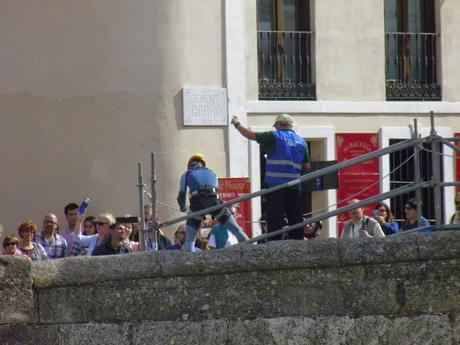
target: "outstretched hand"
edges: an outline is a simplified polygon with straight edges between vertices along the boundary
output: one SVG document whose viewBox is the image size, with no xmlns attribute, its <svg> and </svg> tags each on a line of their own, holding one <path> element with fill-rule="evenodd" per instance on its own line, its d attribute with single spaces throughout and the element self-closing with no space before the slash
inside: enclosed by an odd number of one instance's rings
<svg viewBox="0 0 460 345">
<path fill-rule="evenodd" d="M 231 122 L 232 125 L 237 126 L 241 124 L 240 121 L 237 116 L 233 116 Z"/>
</svg>

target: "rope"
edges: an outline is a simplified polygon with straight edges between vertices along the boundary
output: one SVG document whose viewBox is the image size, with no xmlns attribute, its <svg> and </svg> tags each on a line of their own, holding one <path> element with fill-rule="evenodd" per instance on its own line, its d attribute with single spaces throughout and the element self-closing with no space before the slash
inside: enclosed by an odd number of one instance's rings
<svg viewBox="0 0 460 345">
<path fill-rule="evenodd" d="M 404 165 L 417 154 L 420 150 L 420 148 L 419 147 L 414 153 L 398 166 L 391 171 L 386 175 L 376 181 L 370 185 L 354 194 L 343 200 L 334 204 L 327 206 L 323 208 L 312 211 L 303 215 L 305 217 L 325 211 L 332 207 L 337 206 L 341 203 L 347 202 L 347 201 L 351 200 L 362 193 L 368 190 L 378 183 L 379 183 L 389 176 L 394 172 L 399 169 Z"/>
</svg>

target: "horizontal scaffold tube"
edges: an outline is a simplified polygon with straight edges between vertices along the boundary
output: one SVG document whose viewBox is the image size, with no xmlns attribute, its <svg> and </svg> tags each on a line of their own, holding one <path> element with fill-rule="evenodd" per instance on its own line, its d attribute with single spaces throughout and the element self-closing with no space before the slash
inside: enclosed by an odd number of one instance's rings
<svg viewBox="0 0 460 345">
<path fill-rule="evenodd" d="M 358 157 L 306 174 L 297 179 L 288 182 L 280 185 L 258 191 L 208 208 L 182 216 L 166 222 L 159 224 L 159 227 L 166 227 L 194 217 L 211 213 L 213 211 L 256 197 L 271 193 L 276 191 L 294 186 L 321 176 L 371 160 L 378 157 L 414 146 L 428 141 L 430 137 L 424 138 L 408 139 L 385 148 L 380 149 Z"/>
<path fill-rule="evenodd" d="M 418 184 L 412 184 L 404 186 L 397 188 L 385 193 L 380 194 L 340 208 L 324 213 L 320 215 L 309 218 L 303 222 L 296 224 L 268 233 L 262 235 L 249 240 L 245 243 L 255 242 L 290 231 L 309 224 L 348 212 L 354 209 L 369 205 L 380 201 L 388 199 L 392 197 L 409 193 L 418 189 L 419 188 L 425 188 L 432 187 L 433 183 L 431 182 L 422 182 Z"/>
</svg>

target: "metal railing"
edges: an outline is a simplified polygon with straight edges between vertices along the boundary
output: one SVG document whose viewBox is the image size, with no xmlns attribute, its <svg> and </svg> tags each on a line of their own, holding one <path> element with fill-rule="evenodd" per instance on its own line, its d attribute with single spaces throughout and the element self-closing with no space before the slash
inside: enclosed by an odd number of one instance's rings
<svg viewBox="0 0 460 345">
<path fill-rule="evenodd" d="M 430 143 L 432 152 L 432 163 L 433 175 L 429 181 L 422 181 L 420 174 L 415 174 L 414 181 L 403 186 L 349 205 L 332 210 L 310 218 L 301 223 L 296 224 L 250 239 L 247 243 L 257 242 L 273 236 L 279 235 L 315 222 L 321 220 L 344 213 L 356 208 L 374 204 L 379 201 L 386 200 L 392 197 L 415 192 L 417 200 L 417 213 L 420 225 L 421 209 L 421 191 L 426 188 L 434 188 L 435 218 L 434 230 L 458 228 L 446 226 L 442 221 L 441 204 L 441 188 L 449 186 L 460 186 L 460 182 L 442 182 L 439 165 L 440 148 L 441 144 L 447 145 L 459 154 L 460 148 L 450 142 L 460 141 L 457 137 L 445 139 L 437 135 L 434 126 L 434 115 L 431 111 L 431 135 L 420 139 L 417 129 L 417 120 L 414 121 L 414 129 L 412 138 L 387 147 L 304 175 L 299 178 L 283 184 L 262 190 L 195 212 L 161 223 L 154 223 L 150 229 L 141 229 L 145 232 L 172 225 L 197 216 L 203 216 L 217 210 L 257 197 L 300 184 L 305 182 L 379 157 L 388 154 L 413 147 L 416 155 L 418 154 L 417 147 L 423 144 Z M 419 159 L 414 159 L 414 169 L 419 171 L 420 167 Z M 145 188 L 140 171 L 139 188 Z M 154 180 L 154 172 L 152 172 L 152 183 Z M 151 192 L 155 195 L 154 186 Z M 153 237 L 145 235 L 143 238 Z M 143 195 L 141 203 L 143 205 Z"/>
<path fill-rule="evenodd" d="M 436 55 L 438 34 L 434 33 L 420 33 L 390 32 L 385 34 L 385 46 L 386 86 L 387 100 L 428 100 L 433 101 L 441 99 L 441 87 L 437 83 L 437 59 Z"/>
<path fill-rule="evenodd" d="M 259 90 L 259 99 L 278 100 L 316 100 L 316 90 L 312 68 L 312 43 L 313 33 L 300 31 L 258 31 L 258 68 Z"/>
</svg>

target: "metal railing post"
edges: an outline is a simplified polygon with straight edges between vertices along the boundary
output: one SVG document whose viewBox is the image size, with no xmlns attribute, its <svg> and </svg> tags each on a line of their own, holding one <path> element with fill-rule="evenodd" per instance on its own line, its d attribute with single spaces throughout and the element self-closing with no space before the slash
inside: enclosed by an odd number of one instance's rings
<svg viewBox="0 0 460 345">
<path fill-rule="evenodd" d="M 441 207 L 442 203 L 441 187 L 440 183 L 442 182 L 440 170 L 440 160 L 439 153 L 440 141 L 434 127 L 434 113 L 432 110 L 430 113 L 431 127 L 431 132 L 430 134 L 431 138 L 432 164 L 433 178 L 432 176 L 433 184 L 434 207 L 435 213 L 435 221 L 436 225 L 441 225 L 443 222 L 442 211 Z"/>
<path fill-rule="evenodd" d="M 414 166 L 415 182 L 416 184 L 420 184 L 421 180 L 420 167 L 420 160 L 418 146 L 414 144 Z M 415 191 L 417 203 L 416 205 L 417 219 L 417 224 L 419 227 L 421 223 L 422 211 L 422 200 L 421 189 L 419 188 Z M 416 139 L 418 138 L 418 126 L 417 119 L 414 119 L 414 129 L 413 138 Z"/>
<path fill-rule="evenodd" d="M 151 154 L 151 191 L 152 213 L 152 222 L 149 230 L 151 236 L 152 244 L 152 251 L 158 251 L 158 228 L 157 205 L 156 179 L 155 155 L 153 151 Z"/>
<path fill-rule="evenodd" d="M 142 169 L 142 164 L 140 161 L 138 164 L 138 180 L 139 196 L 140 220 L 139 239 L 139 250 L 141 251 L 145 251 L 146 249 L 146 228 L 145 224 L 144 201 L 144 187 Z"/>
</svg>

